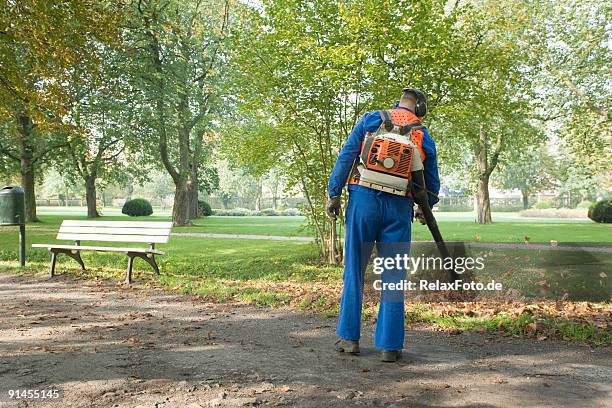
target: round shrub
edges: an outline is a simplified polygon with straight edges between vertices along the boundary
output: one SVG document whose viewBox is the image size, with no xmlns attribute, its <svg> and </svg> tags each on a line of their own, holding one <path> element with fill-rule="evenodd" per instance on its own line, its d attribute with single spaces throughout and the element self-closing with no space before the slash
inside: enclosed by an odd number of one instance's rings
<svg viewBox="0 0 612 408">
<path fill-rule="evenodd" d="M 198 215 L 201 216 L 209 216 L 213 215 L 213 211 L 209 203 L 208 203 L 204 201 L 198 200 Z"/>
<path fill-rule="evenodd" d="M 577 204 L 576 208 L 589 209 L 593 204 L 594 203 L 588 200 L 584 200 Z"/>
<path fill-rule="evenodd" d="M 612 200 L 602 200 L 595 203 L 589 208 L 588 217 L 592 220 L 599 223 L 612 223 Z"/>
<path fill-rule="evenodd" d="M 152 214 L 153 210 L 150 202 L 145 199 L 140 198 L 136 198 L 125 202 L 122 209 L 122 213 L 131 216 L 148 216 Z"/>
</svg>

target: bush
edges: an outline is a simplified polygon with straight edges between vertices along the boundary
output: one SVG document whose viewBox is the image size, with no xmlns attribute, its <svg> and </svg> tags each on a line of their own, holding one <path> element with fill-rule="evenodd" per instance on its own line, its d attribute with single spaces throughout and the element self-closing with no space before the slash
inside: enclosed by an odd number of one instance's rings
<svg viewBox="0 0 612 408">
<path fill-rule="evenodd" d="M 152 214 L 153 210 L 150 202 L 145 199 L 137 198 L 125 202 L 122 209 L 122 213 L 131 216 L 148 216 Z"/>
<path fill-rule="evenodd" d="M 594 203 L 588 200 L 584 200 L 577 204 L 576 208 L 586 209 L 590 208 L 593 204 Z"/>
<path fill-rule="evenodd" d="M 204 217 L 213 215 L 214 213 L 209 203 L 208 203 L 204 201 L 198 200 L 198 215 L 200 216 L 204 216 Z"/>
<path fill-rule="evenodd" d="M 587 219 L 587 209 L 574 209 L 562 208 L 558 209 L 554 208 L 548 209 L 531 209 L 523 210 L 519 213 L 521 217 L 542 218 L 554 218 L 577 219 Z"/>
<path fill-rule="evenodd" d="M 295 208 L 287 208 L 281 211 L 281 215 L 286 216 L 298 216 L 302 215 L 301 211 L 299 209 Z"/>
<path fill-rule="evenodd" d="M 296 208 L 289 208 L 282 210 L 275 210 L 271 208 L 262 209 L 261 211 L 251 210 L 244 208 L 237 208 L 233 209 L 214 209 L 214 215 L 219 216 L 298 216 L 302 215 L 301 211 Z"/>
<path fill-rule="evenodd" d="M 538 209 L 547 209 L 552 208 L 552 203 L 549 201 L 543 201 L 536 203 L 533 207 L 533 208 Z"/>
<path fill-rule="evenodd" d="M 602 200 L 592 205 L 589 209 L 588 213 L 588 217 L 592 220 L 599 223 L 612 223 L 612 200 Z"/>
<path fill-rule="evenodd" d="M 275 210 L 272 208 L 265 208 L 260 211 L 261 215 L 268 216 L 275 216 L 279 215 L 276 210 Z"/>
<path fill-rule="evenodd" d="M 215 211 L 215 215 L 220 216 L 248 216 L 252 215 L 252 211 L 248 209 L 242 208 L 237 208 L 233 209 L 220 209 Z"/>
</svg>

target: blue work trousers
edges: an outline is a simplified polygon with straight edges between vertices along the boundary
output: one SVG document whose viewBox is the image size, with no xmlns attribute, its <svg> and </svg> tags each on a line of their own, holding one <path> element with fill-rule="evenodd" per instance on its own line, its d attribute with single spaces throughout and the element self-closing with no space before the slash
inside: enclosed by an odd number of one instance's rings
<svg viewBox="0 0 612 408">
<path fill-rule="evenodd" d="M 365 271 L 374 246 L 377 248 L 377 256 L 385 258 L 409 255 L 411 236 L 411 224 L 413 216 L 413 199 L 395 195 L 359 186 L 352 186 L 349 190 L 349 199 L 346 211 L 346 223 L 344 284 L 340 307 L 340 314 L 337 326 L 337 335 L 344 339 L 357 341 L 360 337 L 360 332 Z M 393 290 L 391 294 L 382 290 L 374 341 L 375 347 L 382 350 L 402 350 L 404 341 L 404 291 Z M 377 275 L 374 279 L 382 279 L 382 283 L 397 282 L 405 279 L 406 269 L 393 267 L 384 269 L 381 275 Z"/>
</svg>

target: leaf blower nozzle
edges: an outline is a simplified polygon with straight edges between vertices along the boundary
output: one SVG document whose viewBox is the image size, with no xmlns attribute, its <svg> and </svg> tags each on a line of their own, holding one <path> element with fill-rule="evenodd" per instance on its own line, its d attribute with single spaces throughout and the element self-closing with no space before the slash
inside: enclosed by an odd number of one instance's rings
<svg viewBox="0 0 612 408">
<path fill-rule="evenodd" d="M 412 190 L 413 198 L 422 211 L 428 228 L 432 236 L 441 255 L 445 259 L 451 257 L 449 250 L 441 234 L 429 203 L 428 192 L 426 188 L 423 170 L 412 171 Z M 459 276 L 453 267 L 446 271 L 449 275 L 451 282 L 458 280 Z"/>
</svg>

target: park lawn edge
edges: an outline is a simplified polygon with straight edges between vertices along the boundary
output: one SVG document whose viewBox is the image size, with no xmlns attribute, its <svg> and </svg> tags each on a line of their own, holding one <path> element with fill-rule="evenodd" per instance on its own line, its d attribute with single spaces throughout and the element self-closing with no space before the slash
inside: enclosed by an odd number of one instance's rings
<svg viewBox="0 0 612 408">
<path fill-rule="evenodd" d="M 435 330 L 447 332 L 454 335 L 471 331 L 515 337 L 530 338 L 540 341 L 551 339 L 582 342 L 598 346 L 612 346 L 612 332 L 582 319 L 565 318 L 537 315 L 524 311 L 516 315 L 501 313 L 490 316 L 470 316 L 460 310 L 441 313 L 425 303 L 415 303 L 407 302 L 406 309 L 406 325 L 425 325 Z M 329 296 L 329 291 L 321 291 L 323 283 L 318 286 L 315 291 L 299 298 L 290 290 L 278 290 L 268 282 L 261 281 L 245 286 L 243 282 L 236 282 L 205 279 L 194 279 L 183 275 L 161 274 L 157 278 L 149 272 L 136 271 L 135 276 L 144 286 L 196 297 L 200 299 L 217 303 L 224 302 L 233 302 L 271 308 L 288 307 L 302 311 L 320 314 L 330 318 L 337 316 L 339 311 L 338 296 Z M 122 284 L 125 272 L 108 268 L 94 267 L 84 271 L 72 265 L 64 265 L 60 273 L 87 279 L 97 279 L 112 280 L 118 284 Z M 24 268 L 18 267 L 16 262 L 0 261 L 0 273 L 18 275 L 42 275 L 46 266 L 38 262 L 31 263 Z M 378 304 L 365 298 L 363 320 L 375 321 Z M 330 292 L 339 294 L 337 284 Z M 296 288 L 304 282 L 293 282 Z"/>
</svg>

